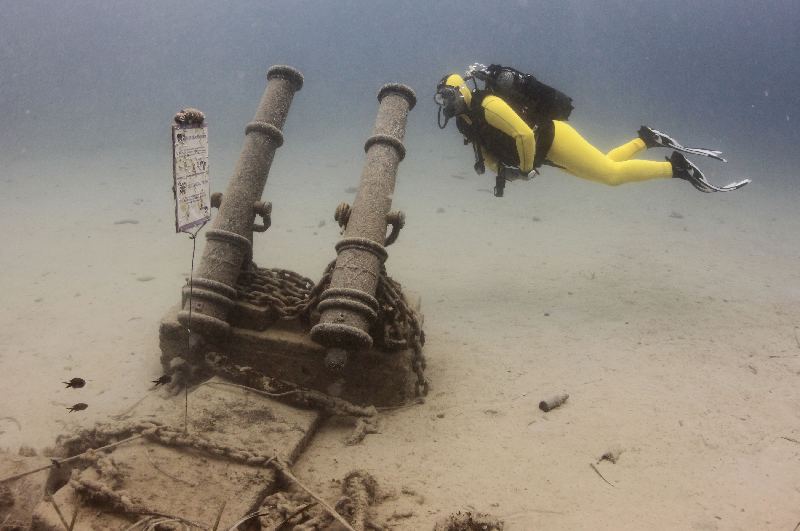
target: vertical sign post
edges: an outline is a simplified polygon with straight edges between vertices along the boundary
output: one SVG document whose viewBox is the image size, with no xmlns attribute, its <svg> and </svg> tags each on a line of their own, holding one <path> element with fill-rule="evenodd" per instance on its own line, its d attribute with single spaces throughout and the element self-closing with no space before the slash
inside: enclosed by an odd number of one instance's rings
<svg viewBox="0 0 800 531">
<path fill-rule="evenodd" d="M 175 225 L 177 233 L 187 233 L 192 241 L 192 257 L 189 282 L 189 293 L 190 323 L 193 292 L 192 288 L 197 234 L 209 220 L 211 205 L 208 166 L 208 132 L 204 114 L 197 109 L 186 108 L 176 114 L 172 128 L 173 162 L 173 190 L 175 201 Z M 184 397 L 185 401 L 184 420 L 184 433 L 188 432 L 188 382 L 184 382 Z M 191 351 L 192 328 L 187 324 L 187 352 Z M 167 374 L 161 378 L 171 379 L 171 375 Z"/>
<path fill-rule="evenodd" d="M 174 193 L 175 203 L 175 222 L 176 232 L 190 232 L 193 228 L 204 225 L 210 218 L 211 205 L 208 166 L 208 132 L 203 113 L 195 109 L 186 109 L 176 114 L 172 128 Z"/>
</svg>

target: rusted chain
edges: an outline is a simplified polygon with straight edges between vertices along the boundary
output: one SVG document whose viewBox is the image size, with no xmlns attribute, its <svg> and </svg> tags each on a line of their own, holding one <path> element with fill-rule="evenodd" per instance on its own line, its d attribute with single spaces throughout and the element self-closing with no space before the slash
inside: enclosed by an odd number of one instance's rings
<svg viewBox="0 0 800 531">
<path fill-rule="evenodd" d="M 338 397 L 334 397 L 313 389 L 304 388 L 299 385 L 269 377 L 250 367 L 238 366 L 232 363 L 222 354 L 214 352 L 206 355 L 206 361 L 214 374 L 229 380 L 243 383 L 236 386 L 288 402 L 294 405 L 308 408 L 319 409 L 331 415 L 348 416 L 371 421 L 377 418 L 379 412 L 372 406 L 358 406 Z M 202 385 L 231 385 L 226 382 L 207 382 Z"/>
<path fill-rule="evenodd" d="M 267 269 L 255 267 L 241 275 L 237 288 L 239 299 L 266 309 L 282 320 L 302 319 L 309 323 L 312 313 L 319 303 L 321 294 L 329 287 L 332 273 L 336 263 L 335 259 L 328 264 L 319 282 L 315 284 L 309 279 L 292 271 L 281 269 Z M 417 396 L 426 396 L 429 386 L 424 374 L 426 363 L 422 350 L 425 340 L 417 312 L 411 307 L 403 294 L 401 285 L 389 276 L 383 267 L 379 276 L 376 294 L 379 305 L 378 317 L 370 333 L 375 337 L 375 346 L 383 350 L 394 351 L 408 348 L 413 351 L 412 368 L 417 377 L 416 388 Z"/>
<path fill-rule="evenodd" d="M 393 350 L 403 348 L 409 348 L 413 350 L 412 368 L 417 375 L 416 390 L 417 396 L 426 396 L 430 386 L 424 375 L 426 367 L 426 361 L 422 350 L 425 339 L 417 313 L 411 308 L 402 292 L 401 285 L 389 277 L 383 268 L 379 278 L 376 296 L 380 303 L 379 319 L 384 325 L 383 343 L 386 348 Z"/>
<path fill-rule="evenodd" d="M 59 467 L 64 464 L 84 458 L 89 456 L 95 452 L 108 449 L 143 437 L 144 435 L 140 434 L 94 449 L 90 449 L 77 455 L 72 456 L 64 459 L 51 459 L 51 464 L 28 471 L 4 478 L 0 479 L 0 484 L 13 481 L 34 473 Z"/>
</svg>

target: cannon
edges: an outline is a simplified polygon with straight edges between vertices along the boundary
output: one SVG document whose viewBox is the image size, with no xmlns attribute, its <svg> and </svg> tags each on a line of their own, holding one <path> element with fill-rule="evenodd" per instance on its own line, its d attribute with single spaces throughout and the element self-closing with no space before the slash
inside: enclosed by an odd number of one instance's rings
<svg viewBox="0 0 800 531">
<path fill-rule="evenodd" d="M 234 173 L 224 194 L 215 194 L 211 204 L 220 210 L 210 229 L 205 232 L 207 243 L 196 275 L 187 289 L 192 297 L 184 297 L 184 308 L 178 314 L 179 322 L 190 330 L 213 336 L 226 336 L 229 330 L 228 316 L 236 298 L 236 283 L 243 266 L 251 261 L 253 232 L 266 230 L 270 222 L 271 205 L 260 200 L 265 186 L 276 149 L 283 144 L 282 129 L 295 93 L 302 88 L 303 78 L 299 71 L 287 66 L 273 66 L 267 73 L 268 84 L 253 119 L 245 128 L 245 142 Z M 264 221 L 261 225 L 254 225 L 256 215 L 260 215 Z"/>
<path fill-rule="evenodd" d="M 212 195 L 212 205 L 220 209 L 206 235 L 206 247 L 195 276 L 183 287 L 181 303 L 163 318 L 160 329 L 161 360 L 167 374 L 176 371 L 194 380 L 214 375 L 236 379 L 230 367 L 246 367 L 249 375 L 258 374 L 273 381 L 334 395 L 358 405 L 397 406 L 426 393 L 423 321 L 418 298 L 409 295 L 386 273 L 387 246 L 396 240 L 405 218 L 401 211 L 390 211 L 398 166 L 405 154 L 403 142 L 408 113 L 415 105 L 414 91 L 401 84 L 387 84 L 378 91 L 379 106 L 374 128 L 365 145 L 366 158 L 354 205 L 340 204 L 333 218 L 343 227 L 343 237 L 334 245 L 337 255 L 316 282 L 296 272 L 258 266 L 252 260 L 253 233 L 265 230 L 271 223 L 271 205 L 261 198 L 275 150 L 284 142 L 280 131 L 294 93 L 302 86 L 302 76 L 291 67 L 280 66 L 269 69 L 267 87 L 253 121 L 246 128 L 245 145 L 226 192 Z M 260 225 L 254 224 L 257 214 L 264 219 Z M 209 359 L 223 359 L 222 367 Z"/>
<path fill-rule="evenodd" d="M 375 295 L 382 267 L 388 255 L 385 246 L 387 224 L 392 226 L 392 242 L 404 224 L 404 217 L 400 212 L 390 213 L 398 165 L 405 155 L 403 141 L 408 113 L 416 103 L 414 92 L 402 84 L 389 84 L 381 88 L 378 95 L 380 105 L 373 133 L 365 142 L 366 160 L 357 194 L 352 207 L 340 207 L 335 217 L 345 229 L 343 238 L 336 244 L 337 258 L 328 289 L 322 293 L 318 308 L 321 313 L 320 322 L 311 329 L 311 338 L 327 348 L 326 365 L 330 368 L 340 368 L 346 363 L 348 351 L 369 349 L 373 343 L 369 330 L 378 313 L 379 306 Z"/>
</svg>

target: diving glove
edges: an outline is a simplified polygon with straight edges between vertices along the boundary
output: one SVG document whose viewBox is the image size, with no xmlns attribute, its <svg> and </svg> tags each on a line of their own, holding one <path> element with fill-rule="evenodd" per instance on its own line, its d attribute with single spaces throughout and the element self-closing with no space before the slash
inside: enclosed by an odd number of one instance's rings
<svg viewBox="0 0 800 531">
<path fill-rule="evenodd" d="M 501 163 L 498 166 L 498 173 L 496 177 L 495 186 L 493 190 L 495 197 L 503 197 L 506 182 L 521 180 L 528 181 L 534 178 L 539 173 L 535 168 L 528 173 L 521 171 L 518 167 L 508 166 Z"/>
<path fill-rule="evenodd" d="M 501 164 L 497 173 L 507 181 L 513 181 L 522 180 L 527 181 L 531 180 L 538 175 L 538 171 L 534 169 L 526 173 L 516 167 L 503 165 Z"/>
</svg>

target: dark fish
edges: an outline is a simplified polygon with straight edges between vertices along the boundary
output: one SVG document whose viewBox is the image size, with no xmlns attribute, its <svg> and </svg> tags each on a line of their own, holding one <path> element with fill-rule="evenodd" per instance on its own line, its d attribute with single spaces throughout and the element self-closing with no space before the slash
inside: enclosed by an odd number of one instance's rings
<svg viewBox="0 0 800 531">
<path fill-rule="evenodd" d="M 77 411 L 81 411 L 87 409 L 88 405 L 84 403 L 77 403 L 72 406 L 67 408 L 69 412 Z"/>
<path fill-rule="evenodd" d="M 67 385 L 65 386 L 68 388 L 81 388 L 85 386 L 85 380 L 81 378 L 76 377 L 66 382 L 62 382 Z"/>
<path fill-rule="evenodd" d="M 153 380 L 152 383 L 156 385 L 154 386 L 157 387 L 163 384 L 167 384 L 171 382 L 171 375 L 162 375 L 162 376 L 157 379 L 158 380 Z"/>
</svg>

